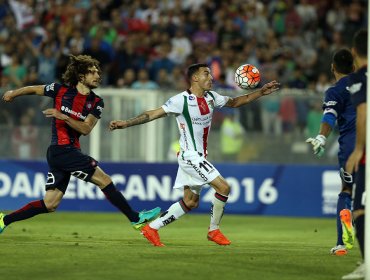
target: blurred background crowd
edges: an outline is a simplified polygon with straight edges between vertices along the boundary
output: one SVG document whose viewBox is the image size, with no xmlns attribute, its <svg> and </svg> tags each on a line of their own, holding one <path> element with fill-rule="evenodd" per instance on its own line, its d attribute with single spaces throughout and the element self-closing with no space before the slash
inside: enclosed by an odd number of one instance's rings
<svg viewBox="0 0 370 280">
<path fill-rule="evenodd" d="M 243 63 L 255 64 L 262 74 L 262 83 L 275 79 L 281 83 L 283 89 L 291 90 L 297 94 L 273 97 L 242 110 L 233 119 L 240 121 L 245 131 L 258 131 L 265 134 L 286 135 L 293 133 L 312 135 L 316 134 L 320 123 L 322 94 L 333 81 L 330 65 L 333 52 L 342 47 L 350 47 L 352 36 L 356 30 L 367 26 L 367 2 L 359 0 L 270 0 L 81 0 L 0 0 L 0 92 L 27 85 L 44 84 L 59 81 L 67 63 L 69 54 L 88 54 L 99 60 L 103 70 L 102 86 L 126 89 L 136 89 L 170 91 L 174 94 L 187 88 L 185 73 L 187 66 L 193 63 L 205 62 L 209 64 L 214 78 L 214 89 L 218 91 L 237 91 L 234 81 L 234 70 Z M 0 126 L 12 128 L 12 144 L 16 143 L 23 133 L 26 137 L 37 138 L 34 126 L 45 124 L 45 120 L 37 112 L 45 105 L 38 99 L 24 99 L 25 102 L 9 105 L 0 104 Z M 225 112 L 215 119 L 215 129 L 220 129 L 224 118 L 229 114 Z M 313 99 L 305 98 L 304 94 L 319 97 Z M 30 146 L 29 155 L 37 145 Z M 26 131 L 20 130 L 22 126 L 27 127 Z"/>
</svg>

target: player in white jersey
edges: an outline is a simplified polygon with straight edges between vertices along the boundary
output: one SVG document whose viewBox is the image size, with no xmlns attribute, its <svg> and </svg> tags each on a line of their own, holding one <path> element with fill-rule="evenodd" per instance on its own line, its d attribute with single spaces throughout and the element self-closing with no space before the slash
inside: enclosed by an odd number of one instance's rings
<svg viewBox="0 0 370 280">
<path fill-rule="evenodd" d="M 180 152 L 178 158 L 179 166 L 174 187 L 184 189 L 184 196 L 180 201 L 173 204 L 158 218 L 140 230 L 144 236 L 155 246 L 164 246 L 161 242 L 158 234 L 158 230 L 176 220 L 194 208 L 198 207 L 201 188 L 208 183 L 216 192 L 212 202 L 211 219 L 207 239 L 221 245 L 230 245 L 230 241 L 221 233 L 219 226 L 230 190 L 229 185 L 214 166 L 207 159 L 207 144 L 214 108 L 223 106 L 236 108 L 246 104 L 264 95 L 268 95 L 279 89 L 279 83 L 275 81 L 266 84 L 261 88 L 249 94 L 242 95 L 235 98 L 220 95 L 211 90 L 213 77 L 207 64 L 194 64 L 189 67 L 187 74 L 190 84 L 189 89 L 172 97 L 162 106 L 156 109 L 147 111 L 129 120 L 114 120 L 110 122 L 110 130 L 121 129 L 149 122 L 168 115 L 175 115 L 180 133 Z"/>
</svg>

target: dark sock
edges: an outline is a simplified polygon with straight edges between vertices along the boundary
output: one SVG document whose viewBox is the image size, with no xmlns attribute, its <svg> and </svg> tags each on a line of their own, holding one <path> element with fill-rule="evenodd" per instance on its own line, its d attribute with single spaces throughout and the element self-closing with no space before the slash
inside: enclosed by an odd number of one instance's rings
<svg viewBox="0 0 370 280">
<path fill-rule="evenodd" d="M 14 222 L 27 219 L 39 214 L 48 213 L 48 211 L 43 200 L 39 200 L 37 201 L 33 201 L 29 203 L 22 208 L 7 215 L 5 215 L 4 219 L 4 223 L 6 226 Z"/>
<path fill-rule="evenodd" d="M 338 196 L 337 209 L 337 245 L 344 245 L 342 238 L 342 234 L 343 234 L 341 222 L 340 217 L 340 211 L 344 209 L 351 209 L 351 196 L 350 194 L 345 192 L 341 192 Z"/>
<path fill-rule="evenodd" d="M 136 222 L 139 221 L 139 213 L 133 210 L 132 209 L 122 194 L 122 193 L 117 190 L 113 183 L 111 183 L 103 189 L 102 190 L 107 199 L 117 208 L 124 214 L 126 215 L 128 219 L 132 222 Z"/>
<path fill-rule="evenodd" d="M 362 256 L 363 260 L 364 258 L 364 231 L 365 224 L 364 226 L 365 221 L 365 217 L 364 215 L 360 215 L 355 221 L 356 235 L 359 245 Z"/>
</svg>

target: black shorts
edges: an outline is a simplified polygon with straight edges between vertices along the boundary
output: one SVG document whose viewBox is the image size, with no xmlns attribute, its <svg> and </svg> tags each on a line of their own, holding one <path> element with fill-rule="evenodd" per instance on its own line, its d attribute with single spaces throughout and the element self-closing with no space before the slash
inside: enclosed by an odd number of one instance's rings
<svg viewBox="0 0 370 280">
<path fill-rule="evenodd" d="M 50 145 L 47 151 L 47 161 L 49 166 L 49 170 L 46 185 L 46 190 L 56 188 L 64 193 L 66 191 L 71 175 L 85 181 L 89 181 L 94 173 L 98 163 L 96 160 L 89 156 L 82 153 L 80 149 L 77 148 L 70 145 Z"/>
<path fill-rule="evenodd" d="M 364 164 L 360 164 L 355 176 L 355 188 L 354 199 L 353 208 L 354 212 L 356 210 L 365 209 L 365 166 Z"/>
</svg>

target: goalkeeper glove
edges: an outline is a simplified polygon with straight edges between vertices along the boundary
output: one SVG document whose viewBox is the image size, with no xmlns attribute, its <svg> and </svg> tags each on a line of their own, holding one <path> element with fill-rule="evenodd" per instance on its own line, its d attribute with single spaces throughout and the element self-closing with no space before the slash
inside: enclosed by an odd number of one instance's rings
<svg viewBox="0 0 370 280">
<path fill-rule="evenodd" d="M 318 134 L 315 138 L 309 138 L 305 141 L 308 143 L 312 143 L 311 144 L 313 147 L 314 154 L 320 157 L 324 154 L 325 148 L 324 148 L 326 141 L 326 137 L 323 135 Z"/>
</svg>

